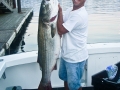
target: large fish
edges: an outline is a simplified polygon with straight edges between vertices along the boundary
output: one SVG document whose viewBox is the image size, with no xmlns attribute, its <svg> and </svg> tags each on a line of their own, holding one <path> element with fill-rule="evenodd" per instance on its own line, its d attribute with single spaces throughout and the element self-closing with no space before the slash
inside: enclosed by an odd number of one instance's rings
<svg viewBox="0 0 120 90">
<path fill-rule="evenodd" d="M 50 79 L 51 73 L 54 68 L 56 64 L 57 59 L 58 59 L 60 47 L 60 36 L 58 35 L 57 28 L 57 21 L 58 5 L 58 1 L 56 0 L 42 0 L 41 4 L 39 17 L 38 30 L 38 61 L 37 61 L 39 64 L 42 71 L 42 76 L 40 84 L 38 88 L 38 90 L 51 90 L 51 83 Z"/>
</svg>

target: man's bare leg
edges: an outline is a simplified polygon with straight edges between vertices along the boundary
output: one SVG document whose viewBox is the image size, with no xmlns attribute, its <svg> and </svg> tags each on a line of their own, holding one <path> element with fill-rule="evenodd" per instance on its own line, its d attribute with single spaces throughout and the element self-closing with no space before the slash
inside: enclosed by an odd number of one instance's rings
<svg viewBox="0 0 120 90">
<path fill-rule="evenodd" d="M 64 84 L 65 90 L 69 90 L 68 86 L 67 81 L 64 81 Z"/>
<path fill-rule="evenodd" d="M 82 87 L 81 87 L 77 90 L 82 90 Z"/>
</svg>

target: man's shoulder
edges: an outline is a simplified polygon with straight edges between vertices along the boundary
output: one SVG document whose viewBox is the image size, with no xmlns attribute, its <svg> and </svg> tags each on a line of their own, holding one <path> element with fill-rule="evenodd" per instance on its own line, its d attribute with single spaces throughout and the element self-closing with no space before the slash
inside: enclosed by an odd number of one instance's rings
<svg viewBox="0 0 120 90">
<path fill-rule="evenodd" d="M 80 17 L 82 17 L 83 19 L 83 17 L 87 18 L 88 16 L 88 14 L 84 6 L 80 9 L 79 9 L 78 13 Z"/>
</svg>

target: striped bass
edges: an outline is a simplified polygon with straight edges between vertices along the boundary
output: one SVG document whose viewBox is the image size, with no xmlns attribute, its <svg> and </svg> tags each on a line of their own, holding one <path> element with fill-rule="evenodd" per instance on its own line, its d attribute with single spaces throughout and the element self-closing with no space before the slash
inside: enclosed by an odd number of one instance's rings
<svg viewBox="0 0 120 90">
<path fill-rule="evenodd" d="M 38 61 L 37 61 L 39 64 L 42 71 L 42 76 L 40 84 L 38 88 L 38 90 L 50 90 L 52 89 L 51 85 L 51 81 L 50 79 L 51 73 L 55 66 L 59 55 L 60 45 L 60 36 L 58 35 L 57 28 L 57 21 L 58 5 L 58 1 L 56 0 L 42 0 L 41 4 L 39 17 L 38 30 Z"/>
</svg>

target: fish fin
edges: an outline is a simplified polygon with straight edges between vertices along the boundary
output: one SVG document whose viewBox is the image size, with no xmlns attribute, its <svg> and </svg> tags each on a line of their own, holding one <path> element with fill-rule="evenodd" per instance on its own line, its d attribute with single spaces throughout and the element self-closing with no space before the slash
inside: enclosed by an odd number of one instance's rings
<svg viewBox="0 0 120 90">
<path fill-rule="evenodd" d="M 56 63 L 53 68 L 52 71 L 55 70 L 57 70 L 57 63 Z"/>
<path fill-rule="evenodd" d="M 57 62 L 59 58 L 57 58 L 56 61 L 56 63 L 53 68 L 52 71 L 55 70 L 57 70 Z"/>
<path fill-rule="evenodd" d="M 51 24 L 51 33 L 52 39 L 55 35 L 56 31 L 56 25 L 55 24 Z"/>
<path fill-rule="evenodd" d="M 40 70 L 42 70 L 41 64 L 40 61 L 40 55 L 38 50 L 38 52 L 37 63 L 39 63 Z"/>
</svg>

